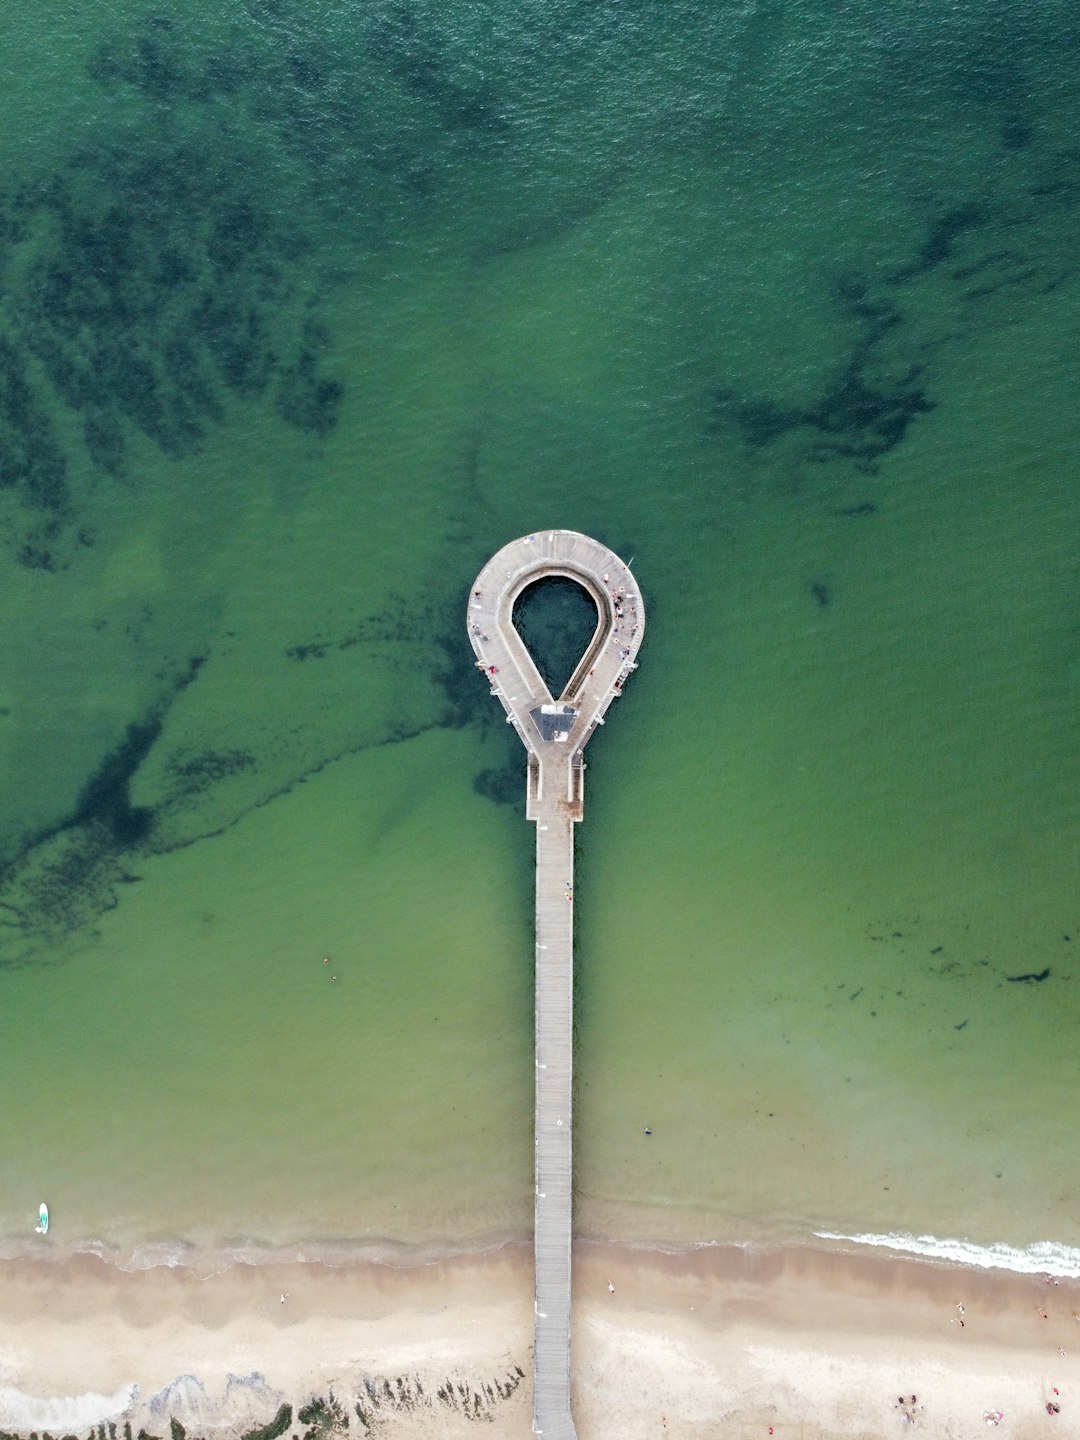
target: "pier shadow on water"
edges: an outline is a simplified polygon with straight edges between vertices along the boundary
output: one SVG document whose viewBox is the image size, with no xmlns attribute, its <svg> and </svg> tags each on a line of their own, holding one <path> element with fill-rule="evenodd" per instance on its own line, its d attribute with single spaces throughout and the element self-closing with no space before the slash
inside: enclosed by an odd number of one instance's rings
<svg viewBox="0 0 1080 1440">
<path fill-rule="evenodd" d="M 596 606 L 586 590 L 574 580 L 556 576 L 541 579 L 526 587 L 515 603 L 512 618 L 552 695 L 560 696 L 595 631 L 599 619 Z"/>
</svg>

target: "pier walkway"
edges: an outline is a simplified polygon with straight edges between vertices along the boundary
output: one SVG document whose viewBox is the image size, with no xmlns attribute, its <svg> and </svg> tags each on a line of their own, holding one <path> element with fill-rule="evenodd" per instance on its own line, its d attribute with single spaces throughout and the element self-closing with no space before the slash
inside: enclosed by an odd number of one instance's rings
<svg viewBox="0 0 1080 1440">
<path fill-rule="evenodd" d="M 545 1440 L 575 1440 L 570 1404 L 570 1328 L 572 1196 L 573 824 L 583 819 L 585 745 L 633 670 L 644 627 L 643 600 L 629 567 L 601 543 L 577 532 L 557 530 L 522 537 L 501 549 L 479 573 L 468 599 L 468 630 L 478 664 L 526 748 L 527 759 L 526 816 L 537 824 L 535 918 L 535 1323 L 533 1430 Z M 593 599 L 599 616 L 595 632 L 561 696 L 552 697 L 512 621 L 514 602 L 530 584 L 556 575 L 577 581 Z"/>
</svg>

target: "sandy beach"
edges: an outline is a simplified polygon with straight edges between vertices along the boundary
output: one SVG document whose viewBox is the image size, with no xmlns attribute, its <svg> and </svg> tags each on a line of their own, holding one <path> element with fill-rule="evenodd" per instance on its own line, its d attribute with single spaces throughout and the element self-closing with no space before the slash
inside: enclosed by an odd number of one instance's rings
<svg viewBox="0 0 1080 1440">
<path fill-rule="evenodd" d="M 276 1433 L 316 1438 L 339 1431 L 392 1437 L 463 1436 L 485 1422 L 494 1437 L 527 1437 L 531 1432 L 531 1252 L 513 1245 L 485 1255 L 417 1266 L 235 1265 L 205 1279 L 182 1267 L 123 1272 L 94 1257 L 5 1263 L 0 1284 L 0 1430 L 10 1433 L 80 1434 L 109 1421 L 134 1433 L 242 1435 L 277 1420 Z M 994 1428 L 1016 1437 L 1079 1433 L 1080 1400 L 1080 1283 L 797 1247 L 766 1253 L 719 1247 L 675 1254 L 582 1244 L 575 1253 L 574 1413 L 581 1440 L 637 1440 L 646 1437 L 878 1437 L 908 1431 L 959 1440 Z"/>
</svg>

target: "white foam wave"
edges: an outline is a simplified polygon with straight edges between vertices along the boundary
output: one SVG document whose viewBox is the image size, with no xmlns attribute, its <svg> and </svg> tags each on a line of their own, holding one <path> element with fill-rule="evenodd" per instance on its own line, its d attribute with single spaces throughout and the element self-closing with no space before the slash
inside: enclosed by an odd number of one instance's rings
<svg viewBox="0 0 1080 1440">
<path fill-rule="evenodd" d="M 903 1253 L 986 1269 L 1000 1269 L 1027 1274 L 1050 1274 L 1064 1278 L 1080 1278 L 1080 1250 L 1054 1241 L 1040 1241 L 1022 1248 L 998 1242 L 985 1246 L 963 1239 L 941 1238 L 930 1235 L 916 1236 L 901 1232 L 886 1234 L 867 1233 L 850 1235 L 834 1232 L 814 1231 L 817 1238 L 888 1249 Z"/>
<path fill-rule="evenodd" d="M 4 1429 L 23 1433 L 35 1430 L 62 1433 L 80 1432 L 118 1418 L 130 1409 L 138 1398 L 138 1384 L 130 1384 L 110 1396 L 89 1392 L 76 1396 L 40 1397 L 28 1395 L 12 1386 L 0 1386 L 0 1418 Z"/>
<path fill-rule="evenodd" d="M 119 1268 L 128 1271 L 146 1270 L 160 1267 L 175 1268 L 188 1264 L 194 1254 L 194 1247 L 182 1241 L 163 1242 L 155 1241 L 136 1245 L 127 1259 Z"/>
</svg>

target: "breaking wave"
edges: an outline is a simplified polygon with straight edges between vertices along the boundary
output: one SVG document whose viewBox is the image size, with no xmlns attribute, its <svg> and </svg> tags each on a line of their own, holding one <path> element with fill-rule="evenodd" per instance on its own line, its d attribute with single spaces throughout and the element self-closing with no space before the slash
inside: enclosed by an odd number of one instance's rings
<svg viewBox="0 0 1080 1440">
<path fill-rule="evenodd" d="M 1027 1274 L 1051 1274 L 1061 1277 L 1080 1278 L 1080 1250 L 1054 1241 L 1038 1241 L 1023 1249 L 999 1242 L 986 1246 L 963 1239 L 941 1238 L 931 1235 L 916 1236 L 901 1232 L 885 1234 L 869 1233 L 849 1235 L 836 1232 L 814 1231 L 816 1238 L 888 1249 L 956 1264 L 969 1265 L 984 1269 L 998 1269 Z"/>
</svg>

